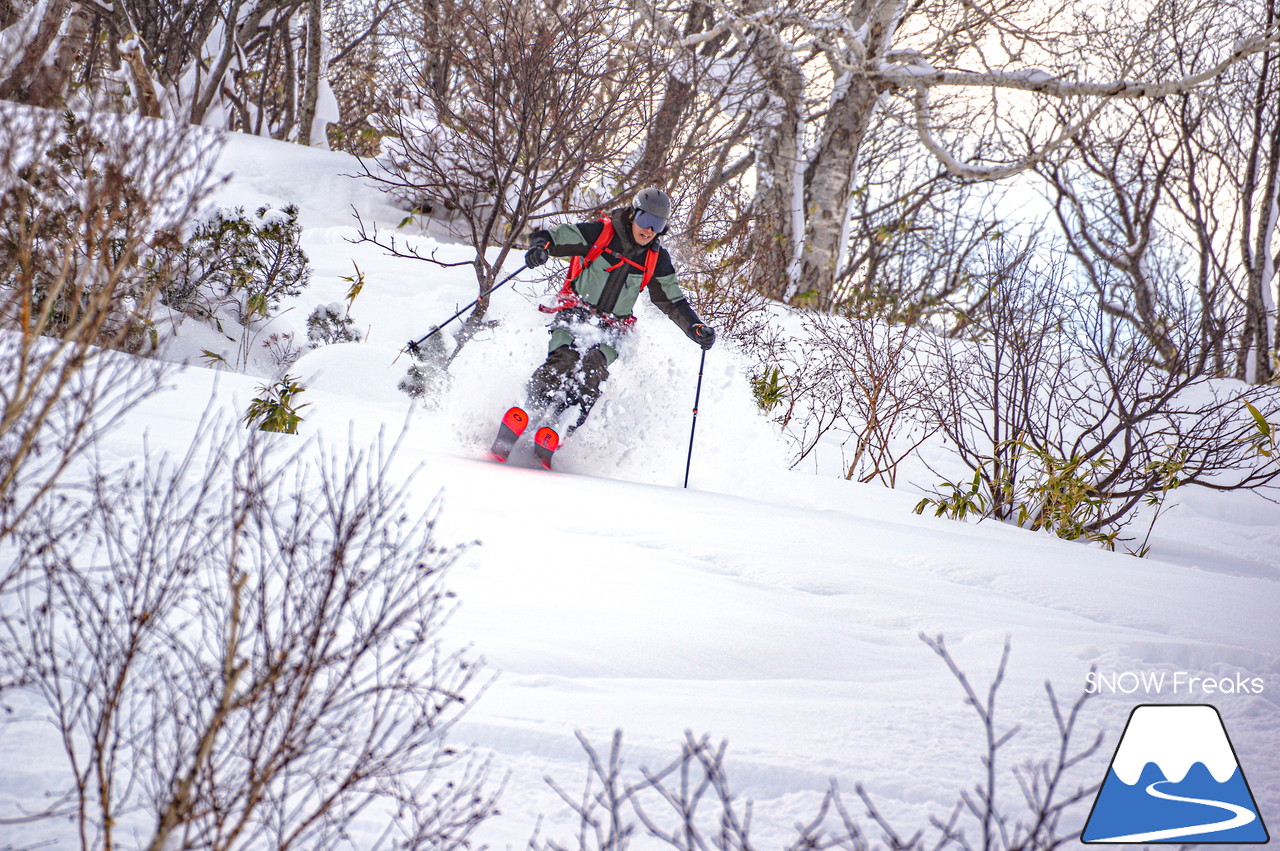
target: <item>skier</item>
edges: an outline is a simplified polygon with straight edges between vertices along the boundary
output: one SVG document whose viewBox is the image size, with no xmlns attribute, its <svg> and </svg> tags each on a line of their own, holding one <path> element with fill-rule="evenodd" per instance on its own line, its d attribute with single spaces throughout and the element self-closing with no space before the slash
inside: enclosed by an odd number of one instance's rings
<svg viewBox="0 0 1280 851">
<path fill-rule="evenodd" d="M 541 266 L 552 256 L 570 258 L 570 268 L 555 305 L 538 309 L 556 314 L 549 326 L 550 337 L 547 360 L 535 370 L 527 385 L 525 407 L 513 406 L 504 415 L 490 453 L 495 460 L 505 461 L 517 441 L 532 421 L 540 423 L 534 438 L 535 454 L 547 469 L 562 440 L 558 430 L 561 415 L 573 405 L 579 408 L 577 419 L 566 430 L 564 437 L 582 425 L 599 396 L 624 335 L 636 319 L 632 310 L 641 292 L 647 289 L 650 298 L 692 341 L 709 350 L 716 340 L 715 331 L 700 320 L 683 293 L 668 253 L 658 239 L 666 231 L 671 207 L 669 196 L 659 188 L 641 189 L 630 206 L 614 210 L 607 218 L 535 231 L 525 258 L 528 267 Z"/>
</svg>

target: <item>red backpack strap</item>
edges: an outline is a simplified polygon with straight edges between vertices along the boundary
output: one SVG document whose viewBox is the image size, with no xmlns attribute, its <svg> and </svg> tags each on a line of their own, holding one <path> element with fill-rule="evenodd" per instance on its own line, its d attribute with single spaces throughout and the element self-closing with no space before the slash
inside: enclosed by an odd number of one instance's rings
<svg viewBox="0 0 1280 851">
<path fill-rule="evenodd" d="M 566 287 L 571 285 L 572 281 L 582 273 L 584 269 L 597 259 L 607 248 L 612 240 L 614 231 L 611 219 L 607 217 L 599 220 L 602 225 L 602 231 L 584 257 L 575 256 L 571 260 L 565 283 Z"/>
<path fill-rule="evenodd" d="M 644 269 L 641 287 L 642 292 L 647 287 L 654 275 L 659 258 L 659 253 L 656 249 L 650 248 L 647 254 Z"/>
<path fill-rule="evenodd" d="M 573 289 L 573 281 L 596 259 L 603 253 L 612 240 L 614 231 L 611 219 L 606 217 L 600 219 L 602 231 L 585 256 L 575 256 L 571 258 L 565 280 L 557 296 L 557 304 L 553 307 L 538 307 L 541 311 L 551 313 L 580 304 L 580 299 Z"/>
</svg>

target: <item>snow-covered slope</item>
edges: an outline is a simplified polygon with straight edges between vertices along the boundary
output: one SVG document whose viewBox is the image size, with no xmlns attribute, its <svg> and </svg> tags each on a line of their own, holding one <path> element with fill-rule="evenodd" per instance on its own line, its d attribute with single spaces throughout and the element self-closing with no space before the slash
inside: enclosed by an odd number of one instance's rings
<svg viewBox="0 0 1280 851">
<path fill-rule="evenodd" d="M 1023 728 L 1005 755 L 1004 767 L 1050 755 L 1056 735 L 1043 684 L 1068 702 L 1084 688 L 1092 667 L 1122 690 L 1132 674 L 1167 673 L 1163 691 L 1103 694 L 1086 709 L 1082 742 L 1100 727 L 1108 731 L 1101 752 L 1071 775 L 1075 784 L 1099 783 L 1129 710 L 1143 702 L 1215 703 L 1221 713 L 1264 817 L 1280 823 L 1280 508 L 1250 495 L 1187 495 L 1158 529 L 1153 558 L 1139 560 L 992 523 L 964 524 L 912 514 L 919 495 L 787 471 L 784 449 L 752 403 L 742 364 L 727 345 L 707 357 L 689 490 L 681 489 L 700 352 L 658 313 L 647 308 L 596 412 L 560 453 L 558 475 L 478 461 L 497 421 L 545 350 L 544 318 L 533 306 L 548 288 L 534 277 L 495 295 L 491 313 L 502 325 L 471 343 L 453 366 L 451 387 L 428 409 L 413 409 L 395 387 L 409 363 L 397 350 L 475 296 L 471 272 L 386 257 L 375 246 L 353 244 L 352 208 L 392 229 L 402 217 L 375 192 L 341 175 L 357 171 L 349 157 L 238 137 L 223 159 L 233 176 L 217 200 L 225 205 L 299 204 L 313 284 L 270 329 L 305 336 L 304 321 L 313 306 L 342 299 L 355 263 L 367 281 L 351 312 L 368 339 L 307 353 L 292 369 L 309 389 L 302 433 L 336 442 L 403 432 L 398 464 L 418 471 L 413 490 L 421 507 L 441 498 L 440 539 L 476 542 L 450 574 L 462 606 L 449 627 L 454 641 L 471 644 L 498 676 L 456 732 L 455 740 L 493 754 L 496 770 L 510 773 L 501 811 L 482 836 L 498 847 L 521 848 L 542 818 L 541 835 L 571 841 L 570 819 L 543 776 L 576 790 L 583 771 L 576 730 L 603 747 L 614 729 L 624 729 L 630 770 L 674 758 L 686 730 L 729 740 L 729 769 L 739 796 L 753 799 L 763 848 L 813 813 L 831 778 L 847 790 L 860 782 L 907 834 L 950 811 L 958 793 L 981 779 L 981 728 L 947 667 L 917 636 L 940 634 L 982 694 L 1009 637 L 1013 652 L 998 704 L 999 723 Z M 140 429 L 150 427 L 152 447 L 184 447 L 209 402 L 238 416 L 263 379 L 190 367 L 176 374 L 172 388 L 146 402 L 107 448 L 124 458 L 141 450 Z M 165 348 L 169 357 L 194 359 L 210 341 L 188 333 L 189 320 Z M 440 259 L 467 259 L 466 247 L 441 243 Z M 1227 694 L 1221 684 L 1256 680 L 1262 688 Z M 1011 807 L 1020 796 L 1010 775 L 1003 790 Z M 19 744 L 8 741 L 5 759 L 22 757 Z"/>
</svg>

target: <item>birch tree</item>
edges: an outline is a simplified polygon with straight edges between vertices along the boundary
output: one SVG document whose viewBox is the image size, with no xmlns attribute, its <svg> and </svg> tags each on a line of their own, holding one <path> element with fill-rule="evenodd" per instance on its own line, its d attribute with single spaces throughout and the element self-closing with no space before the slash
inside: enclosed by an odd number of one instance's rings
<svg viewBox="0 0 1280 851">
<path fill-rule="evenodd" d="M 1252 382 L 1272 381 L 1279 372 L 1276 299 L 1277 269 L 1280 264 L 1280 57 L 1268 52 L 1258 59 L 1256 76 L 1242 90 L 1246 132 L 1239 150 L 1245 166 L 1239 186 L 1239 207 L 1242 219 L 1239 237 L 1240 258 L 1247 280 L 1243 299 L 1245 315 L 1235 363 L 1235 377 Z M 1274 29 L 1280 21 L 1280 13 L 1274 0 L 1268 0 L 1261 25 Z"/>
<path fill-rule="evenodd" d="M 960 4 L 882 0 L 792 2 L 781 5 L 752 0 L 718 3 L 700 31 L 687 34 L 676 25 L 683 8 L 673 10 L 634 0 L 639 16 L 661 42 L 686 52 L 723 38 L 721 56 L 742 53 L 763 93 L 751 105 L 752 211 L 757 225 L 748 253 L 756 264 L 751 282 L 757 289 L 787 301 L 812 292 L 818 305 L 831 305 L 847 247 L 849 202 L 868 181 L 862 156 L 868 135 L 887 122 L 909 125 L 919 142 L 954 179 L 968 181 L 1006 178 L 1063 152 L 1071 137 L 1118 100 L 1151 99 L 1193 90 L 1242 62 L 1274 47 L 1278 36 L 1272 24 L 1241 36 L 1210 25 L 1203 5 L 1164 1 L 1149 9 L 1117 8 L 1106 18 L 1070 3 L 1048 5 L 1019 0 L 989 0 Z M 1197 65 L 1182 72 L 1164 60 L 1168 46 L 1195 38 Z"/>
<path fill-rule="evenodd" d="M 329 47 L 326 40 L 322 0 L 123 0 L 105 5 L 77 0 L 54 0 L 46 3 L 16 5 L 0 21 L 0 98 L 46 107 L 63 106 L 76 89 L 79 97 L 123 111 L 312 144 L 325 144 L 326 122 L 336 117 L 336 104 L 327 81 Z"/>
</svg>

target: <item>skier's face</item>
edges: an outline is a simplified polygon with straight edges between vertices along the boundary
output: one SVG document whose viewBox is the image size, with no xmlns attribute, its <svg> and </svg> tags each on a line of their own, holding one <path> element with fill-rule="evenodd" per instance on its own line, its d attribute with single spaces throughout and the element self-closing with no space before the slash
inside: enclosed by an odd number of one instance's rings
<svg viewBox="0 0 1280 851">
<path fill-rule="evenodd" d="M 639 246 L 646 246 L 655 238 L 656 234 L 652 228 L 642 228 L 633 221 L 631 225 L 633 239 Z"/>
</svg>

